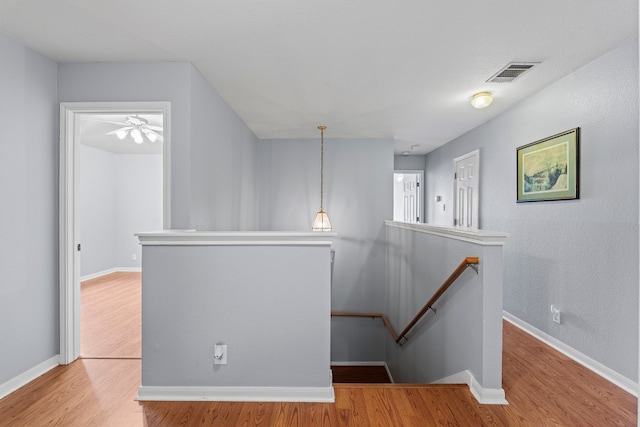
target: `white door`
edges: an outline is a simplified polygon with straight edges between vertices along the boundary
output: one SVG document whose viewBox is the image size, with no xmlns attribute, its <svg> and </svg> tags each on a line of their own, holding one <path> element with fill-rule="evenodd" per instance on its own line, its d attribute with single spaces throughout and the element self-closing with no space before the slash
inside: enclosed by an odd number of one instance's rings
<svg viewBox="0 0 640 427">
<path fill-rule="evenodd" d="M 477 229 L 479 225 L 478 205 L 479 193 L 479 149 L 455 159 L 454 160 L 454 226 Z"/>
<path fill-rule="evenodd" d="M 421 199 L 420 195 L 421 189 L 420 185 L 422 172 L 401 172 L 399 171 L 394 173 L 394 209 L 393 220 L 404 222 L 421 222 Z"/>
</svg>

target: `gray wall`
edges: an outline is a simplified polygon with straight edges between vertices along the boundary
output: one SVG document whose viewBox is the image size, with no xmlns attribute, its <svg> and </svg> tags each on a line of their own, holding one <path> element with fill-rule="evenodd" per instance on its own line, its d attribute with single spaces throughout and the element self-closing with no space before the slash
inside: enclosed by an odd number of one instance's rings
<svg viewBox="0 0 640 427">
<path fill-rule="evenodd" d="M 171 228 L 185 229 L 191 228 L 225 230 L 254 229 L 256 223 L 253 200 L 255 200 L 253 163 L 257 140 L 253 134 L 190 63 L 76 63 L 59 65 L 59 101 L 171 101 L 171 187 Z"/>
<path fill-rule="evenodd" d="M 638 378 L 638 47 L 636 38 L 526 100 L 500 116 L 427 155 L 427 202 L 436 194 L 444 194 L 448 204 L 451 200 L 452 186 L 450 177 L 453 158 L 479 148 L 481 153 L 480 196 L 480 220 L 482 228 L 512 233 L 505 248 L 505 277 L 504 306 L 506 311 L 634 381 Z M 580 163 L 580 200 L 516 204 L 516 147 L 575 127 L 581 127 Z M 562 309 L 562 324 L 551 323 L 550 303 Z M 442 219 L 434 216 L 430 208 L 428 222 L 438 224 Z"/>
<path fill-rule="evenodd" d="M 276 244 L 247 245 L 143 246 L 144 258 L 142 332 L 142 349 L 143 355 L 142 386 L 275 387 L 330 387 L 329 330 L 330 297 L 328 284 L 330 279 L 329 247 L 316 245 Z M 214 345 L 219 342 L 227 345 L 228 365 L 213 365 Z M 281 275 L 284 267 L 289 273 L 285 276 Z"/>
<path fill-rule="evenodd" d="M 190 228 L 190 202 L 191 180 L 190 172 L 191 124 L 191 73 L 192 65 L 185 62 L 172 62 L 168 63 L 76 63 L 58 64 L 58 97 L 60 102 L 170 101 L 171 107 L 171 228 Z M 219 130 L 213 130 L 214 135 Z"/>
<path fill-rule="evenodd" d="M 255 205 L 255 179 L 254 175 L 257 141 L 255 136 L 208 83 L 196 69 L 192 68 L 191 77 L 191 228 L 202 230 L 255 230 L 257 225 L 257 215 Z"/>
<path fill-rule="evenodd" d="M 394 155 L 394 170 L 420 170 L 424 171 L 425 169 L 426 155 Z"/>
<path fill-rule="evenodd" d="M 116 156 L 112 153 L 80 144 L 80 188 L 79 192 L 80 240 L 82 244 L 81 259 L 81 276 L 86 276 L 116 267 L 116 227 L 115 223 L 116 215 Z"/>
<path fill-rule="evenodd" d="M 220 114 L 227 118 L 231 111 L 227 105 L 211 98 L 193 100 L 195 87 L 204 90 L 201 82 L 191 85 L 197 75 L 189 63 L 105 63 L 55 64 L 0 33 L 0 54 L 2 61 L 0 84 L 3 132 L 3 166 L 0 173 L 0 190 L 3 200 L 1 211 L 3 228 L 0 241 L 0 255 L 4 261 L 0 273 L 0 338 L 3 350 L 0 377 L 1 384 L 56 356 L 59 351 L 58 217 L 58 192 L 59 102 L 158 101 L 171 101 L 171 200 L 172 228 L 191 228 L 191 190 L 214 181 L 228 181 L 227 170 L 209 172 L 207 182 L 191 183 L 191 148 L 215 140 L 228 141 L 226 135 L 244 139 L 223 154 L 232 154 L 231 164 L 243 172 L 243 201 L 253 200 L 255 196 L 252 191 L 253 171 L 243 168 L 254 163 L 251 151 L 256 143 L 255 138 L 241 122 L 233 121 L 217 127 L 210 126 L 211 117 L 192 124 L 192 109 L 202 107 L 211 114 Z M 251 217 L 240 224 L 230 218 L 245 217 L 243 210 L 252 208 L 233 202 L 235 187 L 230 186 L 227 191 L 216 195 L 216 204 L 230 203 L 232 210 L 223 217 L 217 218 L 215 226 L 221 229 L 252 228 Z M 191 140 L 191 132 L 202 134 L 206 129 L 208 140 Z"/>
<path fill-rule="evenodd" d="M 411 331 L 401 347 L 388 335 L 386 341 L 386 360 L 395 382 L 403 383 L 430 383 L 469 370 L 484 389 L 502 389 L 502 337 L 503 247 L 460 240 L 419 231 L 404 229 L 396 223 L 387 227 L 388 277 L 385 313 L 398 335 L 404 329 L 466 257 L 479 257 L 478 274 L 468 267 L 433 306 L 436 312 L 428 311 L 423 318 Z"/>
<path fill-rule="evenodd" d="M 141 267 L 141 250 L 138 240 L 134 235 L 137 231 L 162 230 L 163 176 L 163 155 L 135 155 L 115 154 L 81 144 L 80 229 L 82 246 L 81 277 L 113 269 Z M 137 260 L 132 260 L 132 254 L 136 254 Z"/>
<path fill-rule="evenodd" d="M 332 310 L 362 312 L 384 310 L 385 271 L 384 220 L 392 217 L 393 140 L 325 139 L 324 206 L 338 235 L 334 242 L 335 258 L 332 289 Z M 320 141 L 319 140 L 260 140 L 259 145 L 259 225 L 261 230 L 274 230 L 309 231 L 320 202 Z M 337 318 L 332 320 L 332 350 L 331 357 L 333 361 L 384 361 L 384 329 L 378 320 Z"/>
<path fill-rule="evenodd" d="M 141 250 L 138 239 L 133 234 L 142 230 L 161 230 L 163 225 L 163 155 L 116 155 L 116 176 L 115 249 L 115 268 L 141 268 Z M 132 260 L 132 254 L 136 254 L 138 259 Z"/>
<path fill-rule="evenodd" d="M 59 346 L 58 327 L 58 195 L 58 120 L 56 92 L 57 65 L 0 33 L 0 123 L 2 127 L 0 142 L 2 149 L 0 173 L 0 260 L 0 339 L 1 345 L 0 384 L 57 355 Z"/>
</svg>

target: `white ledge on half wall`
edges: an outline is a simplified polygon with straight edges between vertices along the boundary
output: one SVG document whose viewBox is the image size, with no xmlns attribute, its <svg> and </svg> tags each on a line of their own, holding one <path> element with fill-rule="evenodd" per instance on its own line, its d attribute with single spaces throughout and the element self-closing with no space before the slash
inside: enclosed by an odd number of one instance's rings
<svg viewBox="0 0 640 427">
<path fill-rule="evenodd" d="M 290 245 L 306 246 L 331 245 L 332 240 L 338 235 L 334 232 L 292 232 L 270 231 L 231 231 L 227 232 L 188 230 L 164 230 L 162 231 L 136 233 L 141 245 L 157 245 L 184 246 L 207 245 L 215 246 L 236 245 L 252 246 L 257 245 Z"/>
<path fill-rule="evenodd" d="M 479 229 L 471 229 L 459 227 L 449 227 L 437 226 L 421 223 L 410 223 L 386 220 L 385 225 L 392 227 L 406 229 L 418 232 L 435 235 L 468 242 L 486 246 L 503 246 L 506 240 L 511 235 L 507 233 L 491 231 Z"/>
</svg>

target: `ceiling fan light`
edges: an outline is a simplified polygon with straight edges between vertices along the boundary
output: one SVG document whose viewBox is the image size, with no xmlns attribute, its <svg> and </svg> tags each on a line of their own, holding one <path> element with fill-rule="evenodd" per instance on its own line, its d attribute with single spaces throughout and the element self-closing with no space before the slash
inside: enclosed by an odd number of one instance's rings
<svg viewBox="0 0 640 427">
<path fill-rule="evenodd" d="M 142 144 L 143 142 L 142 134 L 141 133 L 139 129 L 135 129 L 131 130 L 131 135 L 134 140 L 137 144 Z"/>
<path fill-rule="evenodd" d="M 115 133 L 117 137 L 121 140 L 123 140 L 127 135 L 127 130 L 123 129 L 121 129 L 115 132 Z"/>
<path fill-rule="evenodd" d="M 475 108 L 480 109 L 488 107 L 493 102 L 493 98 L 491 92 L 481 92 L 474 94 L 471 100 L 471 105 Z"/>
<path fill-rule="evenodd" d="M 158 135 L 155 133 L 146 129 L 143 129 L 143 131 L 146 137 L 152 142 L 156 142 L 158 138 Z"/>
</svg>

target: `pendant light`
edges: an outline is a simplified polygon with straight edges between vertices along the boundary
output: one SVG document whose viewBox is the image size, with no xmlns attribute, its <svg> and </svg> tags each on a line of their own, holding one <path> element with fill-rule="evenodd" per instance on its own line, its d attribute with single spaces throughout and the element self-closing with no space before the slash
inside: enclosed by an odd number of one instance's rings
<svg viewBox="0 0 640 427">
<path fill-rule="evenodd" d="M 312 231 L 331 231 L 332 227 L 329 218 L 327 214 L 323 208 L 323 161 L 324 149 L 323 134 L 326 126 L 321 125 L 317 127 L 321 132 L 321 139 L 320 162 L 320 209 L 317 213 L 313 222 L 312 227 Z"/>
</svg>

